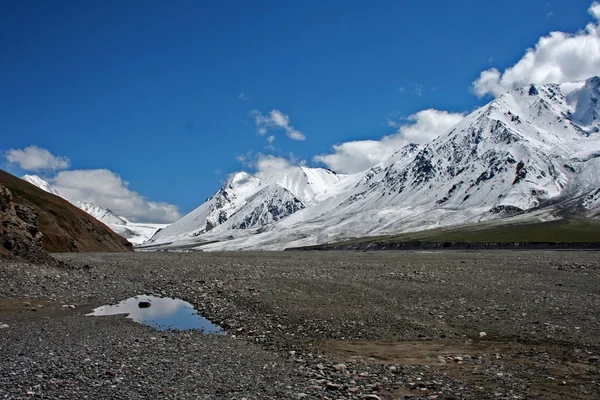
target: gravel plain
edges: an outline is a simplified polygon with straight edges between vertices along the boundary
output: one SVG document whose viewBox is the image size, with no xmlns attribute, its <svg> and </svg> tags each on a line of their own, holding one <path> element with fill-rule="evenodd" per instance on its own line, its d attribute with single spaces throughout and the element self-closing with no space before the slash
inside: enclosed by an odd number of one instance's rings
<svg viewBox="0 0 600 400">
<path fill-rule="evenodd" d="M 57 267 L 0 261 L 0 399 L 397 399 L 600 399 L 600 251 L 532 251 L 490 250 L 486 251 L 453 251 L 150 253 L 55 254 L 69 266 Z M 97 317 L 84 316 L 97 306 L 114 303 L 139 294 L 175 297 L 191 303 L 208 319 L 226 329 L 227 335 L 205 335 L 195 331 L 161 332 L 119 316 Z"/>
</svg>

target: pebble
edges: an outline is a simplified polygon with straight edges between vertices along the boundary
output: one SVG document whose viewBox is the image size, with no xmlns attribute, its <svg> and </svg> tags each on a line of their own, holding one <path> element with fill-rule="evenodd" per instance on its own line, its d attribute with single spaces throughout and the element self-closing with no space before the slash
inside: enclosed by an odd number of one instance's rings
<svg viewBox="0 0 600 400">
<path fill-rule="evenodd" d="M 340 390 L 344 387 L 340 384 L 338 384 L 328 381 L 326 384 L 326 390 L 332 390 L 330 391 L 336 390 Z"/>
<path fill-rule="evenodd" d="M 337 371 L 345 371 L 347 370 L 347 366 L 345 364 L 341 363 L 333 366 L 333 368 Z"/>
</svg>

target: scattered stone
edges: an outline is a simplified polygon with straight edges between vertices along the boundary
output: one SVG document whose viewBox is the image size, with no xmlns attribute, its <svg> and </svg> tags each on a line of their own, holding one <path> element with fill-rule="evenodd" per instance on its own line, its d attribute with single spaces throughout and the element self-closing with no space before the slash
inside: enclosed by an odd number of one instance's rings
<svg viewBox="0 0 600 400">
<path fill-rule="evenodd" d="M 339 372 L 345 371 L 347 370 L 347 366 L 345 364 L 341 363 L 333 366 L 333 368 L 337 371 L 341 371 Z"/>
<path fill-rule="evenodd" d="M 141 301 L 138 303 L 138 307 L 141 308 L 147 308 L 151 307 L 151 303 L 146 301 Z"/>
<path fill-rule="evenodd" d="M 487 335 L 487 333 L 482 331 L 479 333 L 479 338 L 485 338 Z"/>
<path fill-rule="evenodd" d="M 338 384 L 328 381 L 326 384 L 326 390 L 334 391 L 335 390 L 340 390 L 344 387 L 340 384 Z"/>
</svg>

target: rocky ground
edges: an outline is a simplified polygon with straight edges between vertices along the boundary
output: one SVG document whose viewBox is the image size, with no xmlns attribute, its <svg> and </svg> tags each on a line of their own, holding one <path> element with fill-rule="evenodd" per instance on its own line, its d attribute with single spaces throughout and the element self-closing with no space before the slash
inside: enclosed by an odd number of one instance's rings
<svg viewBox="0 0 600 400">
<path fill-rule="evenodd" d="M 600 398 L 600 253 L 593 251 L 491 251 L 464 251 L 193 253 L 73 254 L 55 256 L 71 266 L 50 267 L 2 260 L 0 266 L 0 399 L 124 399 L 161 398 L 184 399 L 401 399 L 405 398 L 454 399 L 589 399 Z M 160 332 L 119 316 L 87 317 L 92 308 L 126 299 L 140 293 L 181 298 L 191 303 L 204 315 L 227 330 L 227 335 L 203 335 L 196 331 Z"/>
</svg>

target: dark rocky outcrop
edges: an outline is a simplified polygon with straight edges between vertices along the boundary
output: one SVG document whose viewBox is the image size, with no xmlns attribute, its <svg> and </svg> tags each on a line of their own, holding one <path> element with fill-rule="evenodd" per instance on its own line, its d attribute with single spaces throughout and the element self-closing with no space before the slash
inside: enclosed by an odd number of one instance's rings
<svg viewBox="0 0 600 400">
<path fill-rule="evenodd" d="M 32 207 L 21 204 L 14 204 L 11 192 L 0 183 L 0 258 L 15 258 L 36 263 L 42 263 L 54 265 L 61 263 L 47 254 L 42 248 L 42 238 L 43 236 L 38 227 L 37 214 Z"/>
</svg>

